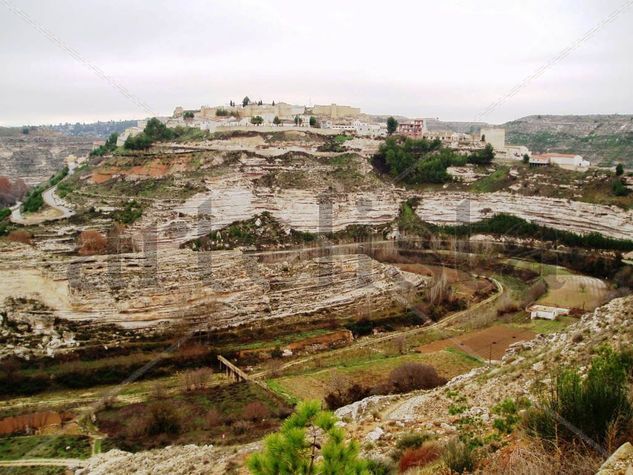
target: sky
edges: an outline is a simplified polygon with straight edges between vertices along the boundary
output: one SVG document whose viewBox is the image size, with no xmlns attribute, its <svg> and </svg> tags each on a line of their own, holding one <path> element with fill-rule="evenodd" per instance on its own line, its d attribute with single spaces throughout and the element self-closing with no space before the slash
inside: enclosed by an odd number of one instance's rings
<svg viewBox="0 0 633 475">
<path fill-rule="evenodd" d="M 410 0 L 375 1 L 371 0 L 206 0 L 169 1 L 155 0 L 0 0 L 0 125 L 14 125 L 132 119 L 171 114 L 177 104 L 189 109 L 241 100 L 247 94 L 251 99 L 299 104 L 353 104 L 368 113 L 499 123 L 534 114 L 633 113 L 633 0 Z"/>
</svg>

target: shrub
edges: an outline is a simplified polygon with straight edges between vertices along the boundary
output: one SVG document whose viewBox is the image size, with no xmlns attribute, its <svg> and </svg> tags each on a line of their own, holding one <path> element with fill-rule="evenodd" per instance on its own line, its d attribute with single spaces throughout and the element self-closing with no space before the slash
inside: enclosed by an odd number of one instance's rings
<svg viewBox="0 0 633 475">
<path fill-rule="evenodd" d="M 278 344 L 271 352 L 271 357 L 274 358 L 279 358 L 283 357 L 283 352 Z"/>
<path fill-rule="evenodd" d="M 393 465 L 390 461 L 382 459 L 371 459 L 367 461 L 367 469 L 370 475 L 389 475 L 394 473 L 395 469 Z"/>
<path fill-rule="evenodd" d="M 445 447 L 442 455 L 442 459 L 446 466 L 452 471 L 458 473 L 471 472 L 475 469 L 476 461 L 474 453 L 472 448 L 458 439 L 456 438 L 448 442 Z"/>
<path fill-rule="evenodd" d="M 345 327 L 352 332 L 354 336 L 363 336 L 368 335 L 372 333 L 374 327 L 374 323 L 370 320 L 366 318 L 363 318 L 358 321 L 346 324 Z"/>
<path fill-rule="evenodd" d="M 345 390 L 334 391 L 325 396 L 325 401 L 329 409 L 336 409 L 367 397 L 371 394 L 370 388 L 358 384 L 354 384 Z"/>
<path fill-rule="evenodd" d="M 21 207 L 21 211 L 29 213 L 30 212 L 35 212 L 42 208 L 44 204 L 42 193 L 42 189 L 36 186 L 27 196 L 24 202 Z"/>
<path fill-rule="evenodd" d="M 407 362 L 401 365 L 392 370 L 389 377 L 389 381 L 396 392 L 409 392 L 418 389 L 430 389 L 446 383 L 445 379 L 440 377 L 432 366 L 418 363 Z"/>
<path fill-rule="evenodd" d="M 210 368 L 205 367 L 184 372 L 182 376 L 183 387 L 187 391 L 192 391 L 205 389 L 214 371 Z"/>
<path fill-rule="evenodd" d="M 155 401 L 148 406 L 149 411 L 146 430 L 149 435 L 166 434 L 178 434 L 181 428 L 181 423 L 180 416 L 172 403 L 167 401 Z"/>
<path fill-rule="evenodd" d="M 220 426 L 222 423 L 222 416 L 218 410 L 214 409 L 210 409 L 207 413 L 205 417 L 206 426 L 210 429 Z"/>
<path fill-rule="evenodd" d="M 135 200 L 131 200 L 126 203 L 123 209 L 118 211 L 114 213 L 115 220 L 121 223 L 127 224 L 131 224 L 141 217 L 143 212 L 142 206 Z"/>
<path fill-rule="evenodd" d="M 421 447 L 424 443 L 432 439 L 432 435 L 427 433 L 421 432 L 423 433 L 412 433 L 406 434 L 399 439 L 396 444 L 396 448 L 402 451 L 408 449 L 413 449 Z"/>
<path fill-rule="evenodd" d="M 255 422 L 255 421 L 264 419 L 270 416 L 270 410 L 266 405 L 259 401 L 255 401 L 246 405 L 243 410 L 242 413 L 243 418 Z"/>
<path fill-rule="evenodd" d="M 507 398 L 492 408 L 492 412 L 500 417 L 494 419 L 493 426 L 501 433 L 509 434 L 512 433 L 519 420 L 518 410 L 529 407 L 530 403 L 528 399 L 519 399 L 516 401 L 510 398 Z"/>
<path fill-rule="evenodd" d="M 86 230 L 81 232 L 79 239 L 79 255 L 87 255 L 104 254 L 107 250 L 108 247 L 106 238 L 96 230 Z"/>
<path fill-rule="evenodd" d="M 494 150 L 491 144 L 487 144 L 484 149 L 475 151 L 468 157 L 468 162 L 473 164 L 482 165 L 486 165 L 491 163 L 495 156 Z"/>
<path fill-rule="evenodd" d="M 17 230 L 10 231 L 7 237 L 8 240 L 14 242 L 18 242 L 31 245 L 32 243 L 32 235 L 28 231 L 19 229 Z"/>
<path fill-rule="evenodd" d="M 612 191 L 615 196 L 625 196 L 627 195 L 629 191 L 627 187 L 624 184 L 621 179 L 615 179 L 612 183 Z"/>
<path fill-rule="evenodd" d="M 415 467 L 422 467 L 436 460 L 440 457 L 441 453 L 440 447 L 434 443 L 429 443 L 417 448 L 411 448 L 404 451 L 399 461 L 399 468 L 400 472 L 404 472 L 409 469 Z"/>
<path fill-rule="evenodd" d="M 250 430 L 251 426 L 250 422 L 244 421 L 238 421 L 233 424 L 232 428 L 235 435 L 242 435 L 246 433 Z"/>
<path fill-rule="evenodd" d="M 618 431 L 629 426 L 633 420 L 633 410 L 628 392 L 628 381 L 633 364 L 633 355 L 629 352 L 616 352 L 609 348 L 603 348 L 594 359 L 584 381 L 576 369 L 565 369 L 558 375 L 551 395 L 543 400 L 538 408 L 528 411 L 524 423 L 528 431 L 545 439 L 560 438 L 567 441 L 576 440 L 578 430 L 592 439 L 605 442 L 610 431 Z M 570 430 L 570 425 L 576 429 Z"/>
<path fill-rule="evenodd" d="M 357 442 L 352 440 L 347 443 L 344 430 L 336 425 L 337 419 L 332 413 L 320 410 L 321 404 L 317 401 L 305 401 L 298 405 L 295 413 L 286 420 L 279 431 L 266 437 L 262 451 L 254 454 L 246 461 L 249 469 L 254 475 L 306 473 L 316 473 L 331 474 L 346 473 L 350 474 L 367 473 L 367 462 L 359 457 L 359 447 Z M 320 433 L 319 440 L 307 436 L 315 430 Z"/>
</svg>

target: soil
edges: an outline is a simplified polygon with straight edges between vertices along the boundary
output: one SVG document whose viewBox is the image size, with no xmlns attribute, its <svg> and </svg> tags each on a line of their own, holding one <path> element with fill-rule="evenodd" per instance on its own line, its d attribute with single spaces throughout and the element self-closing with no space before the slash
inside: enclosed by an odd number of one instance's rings
<svg viewBox="0 0 633 475">
<path fill-rule="evenodd" d="M 510 326 L 496 325 L 479 331 L 470 332 L 460 336 L 448 339 L 440 340 L 424 345 L 417 349 L 422 353 L 431 353 L 448 348 L 455 348 L 477 357 L 484 359 L 500 359 L 511 344 L 521 341 L 531 340 L 536 334 L 529 330 L 514 328 Z"/>
</svg>

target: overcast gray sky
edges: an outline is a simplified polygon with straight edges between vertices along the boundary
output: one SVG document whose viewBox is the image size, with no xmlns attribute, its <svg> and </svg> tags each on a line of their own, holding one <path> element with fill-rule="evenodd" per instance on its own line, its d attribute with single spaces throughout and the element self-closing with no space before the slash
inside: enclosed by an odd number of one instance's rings
<svg viewBox="0 0 633 475">
<path fill-rule="evenodd" d="M 331 102 L 360 106 L 364 112 L 440 118 L 444 120 L 472 120 L 489 106 L 627 2 L 607 0 L 413 0 L 409 1 L 327 0 L 126 1 L 110 0 L 0 0 L 0 125 L 12 125 L 141 118 L 149 114 L 40 31 L 38 27 L 50 32 L 160 115 L 169 115 L 177 104 L 189 108 L 241 100 L 243 96 L 302 104 Z M 633 113 L 633 11 L 630 7 L 504 103 L 483 117 L 485 121 L 498 123 L 532 114 Z M 16 14 L 12 7 L 26 14 L 33 24 Z"/>
</svg>

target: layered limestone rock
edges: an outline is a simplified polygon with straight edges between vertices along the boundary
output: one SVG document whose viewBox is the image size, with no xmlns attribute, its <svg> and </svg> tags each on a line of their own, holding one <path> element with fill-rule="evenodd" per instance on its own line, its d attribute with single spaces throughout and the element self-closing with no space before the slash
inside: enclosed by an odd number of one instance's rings
<svg viewBox="0 0 633 475">
<path fill-rule="evenodd" d="M 508 213 L 535 223 L 562 230 L 583 234 L 591 232 L 598 232 L 606 236 L 623 239 L 631 239 L 633 235 L 633 210 L 626 211 L 618 207 L 593 204 L 571 200 L 520 195 L 500 192 L 494 193 L 440 192 L 420 194 L 421 200 L 415 212 L 422 220 L 437 224 L 459 224 L 479 221 L 498 213 Z"/>
<path fill-rule="evenodd" d="M 39 133 L 35 132 L 28 134 L 17 134 L 5 136 L 0 136 L 0 174 L 12 178 L 22 178 L 27 184 L 32 185 L 39 183 L 47 179 L 64 166 L 64 159 L 71 155 L 78 157 L 87 156 L 93 148 L 93 139 L 85 137 L 70 137 L 52 133 Z"/>
<path fill-rule="evenodd" d="M 286 228 L 307 232 L 334 232 L 342 230 L 351 225 L 377 225 L 390 222 L 398 216 L 401 196 L 395 189 L 385 189 L 374 191 L 339 192 L 292 189 L 275 189 L 267 187 L 256 187 L 237 176 L 210 179 L 207 184 L 209 191 L 194 196 L 181 205 L 174 208 L 157 204 L 135 227 L 138 241 L 144 245 L 156 243 L 160 246 L 177 247 L 183 243 L 223 228 L 234 222 L 246 220 L 267 211 Z"/>
<path fill-rule="evenodd" d="M 7 251 L 0 270 L 0 276 L 13 284 L 3 288 L 0 297 L 19 297 L 36 299 L 50 308 L 54 316 L 77 321 L 89 320 L 98 323 L 114 323 L 130 328 L 151 325 L 161 322 L 185 322 L 205 328 L 216 328 L 278 318 L 300 318 L 313 315 L 341 315 L 360 303 L 370 302 L 374 308 L 393 307 L 405 292 L 414 292 L 426 283 L 425 278 L 380 263 L 363 254 L 351 254 L 314 257 L 297 256 L 284 262 L 264 263 L 239 251 L 194 252 L 188 249 L 151 251 L 127 254 L 53 259 L 46 261 L 43 253 L 24 246 L 12 253 Z M 11 256 L 18 260 L 23 250 L 31 253 L 31 258 L 22 269 L 12 269 Z"/>
</svg>

